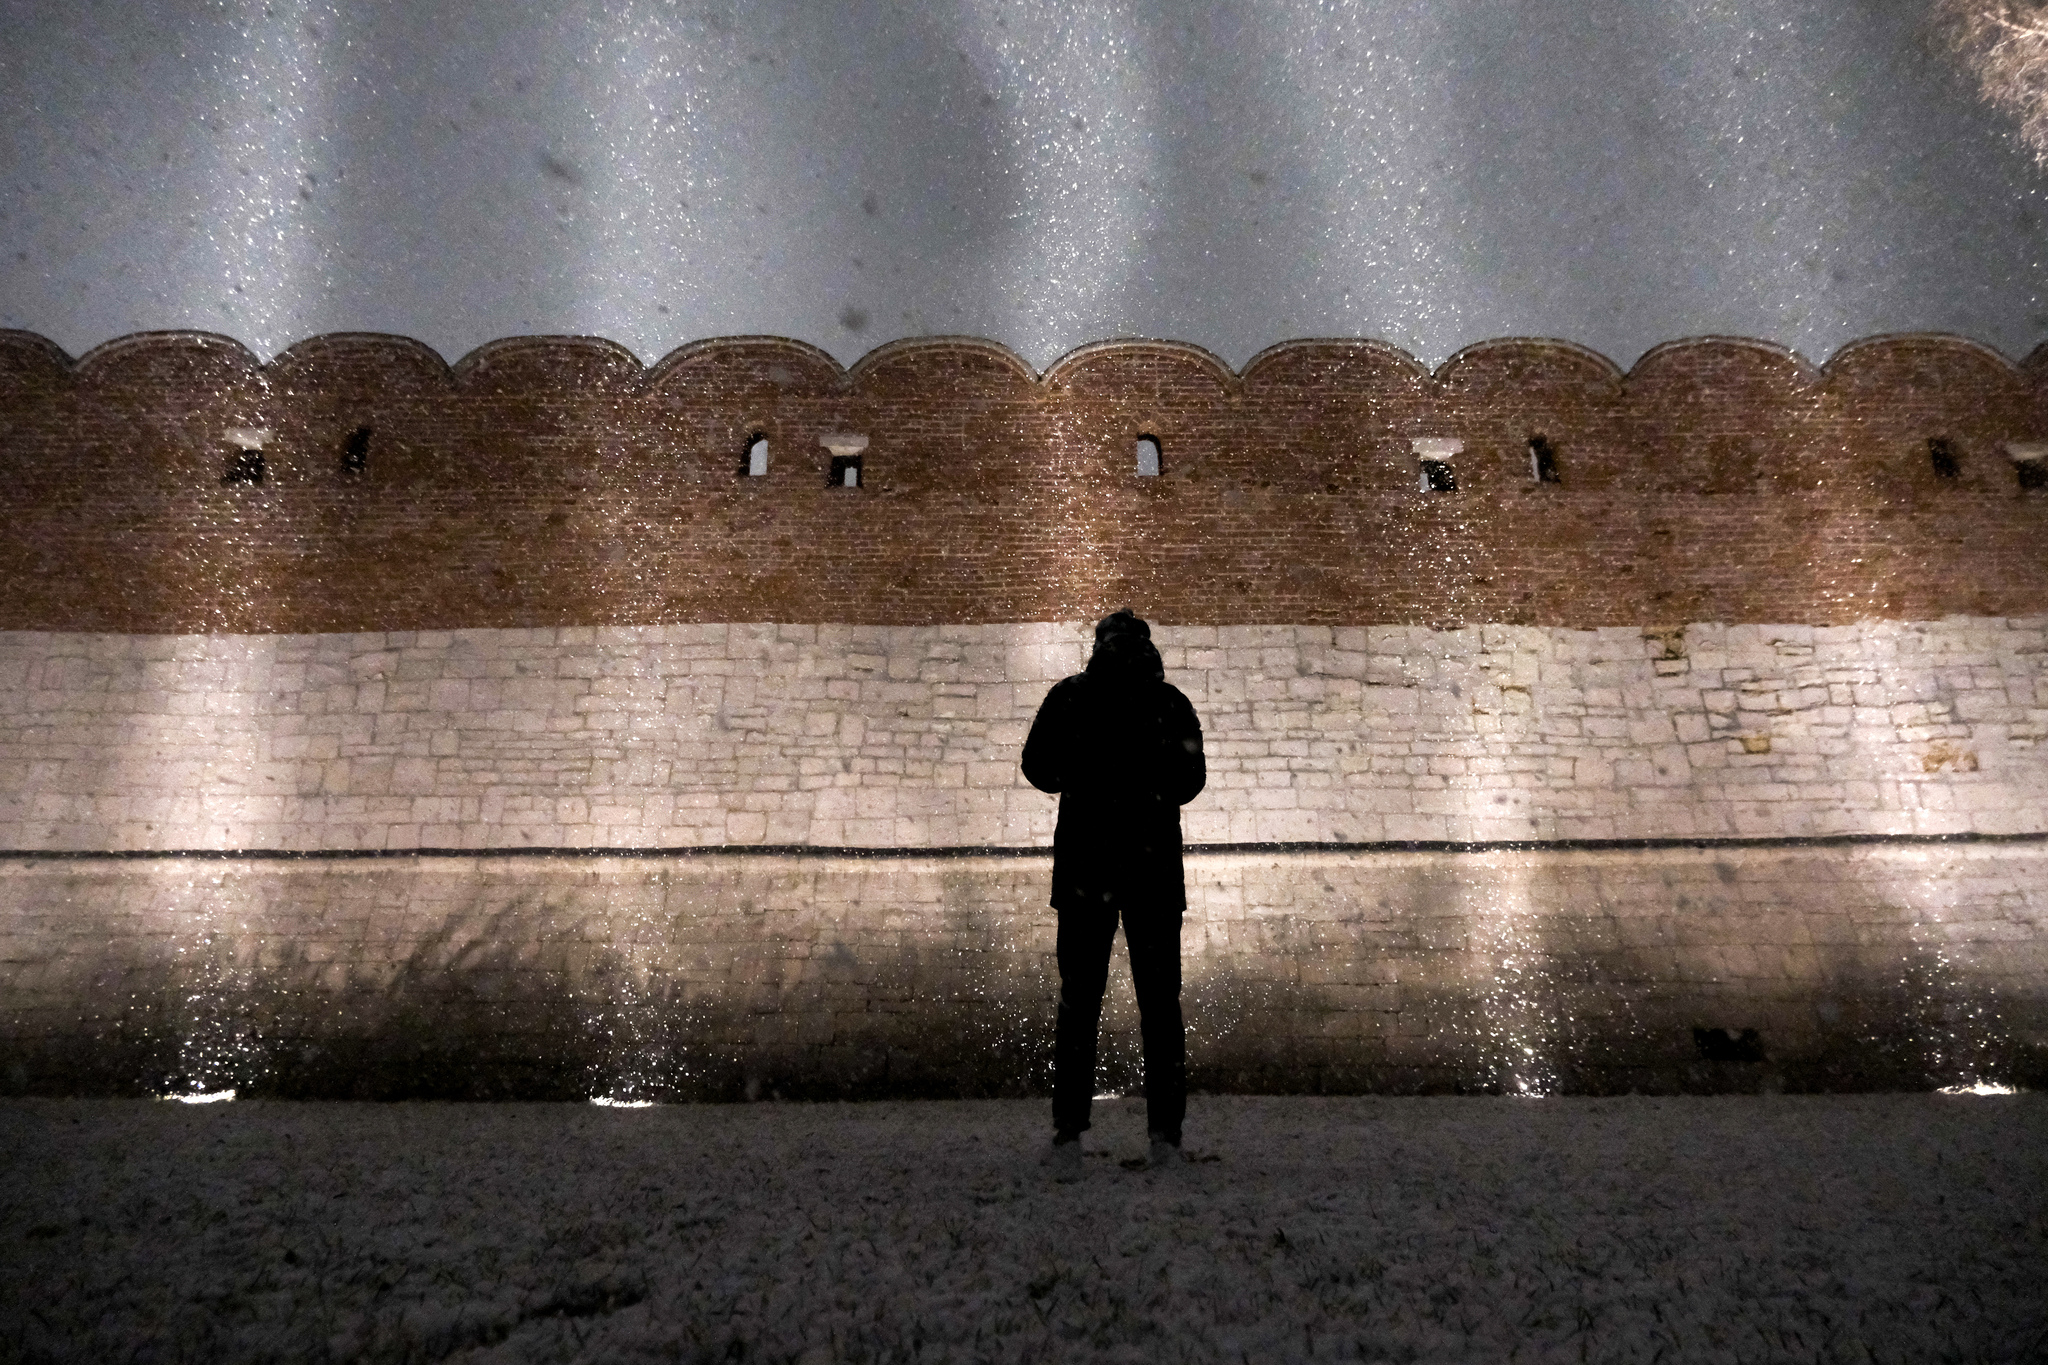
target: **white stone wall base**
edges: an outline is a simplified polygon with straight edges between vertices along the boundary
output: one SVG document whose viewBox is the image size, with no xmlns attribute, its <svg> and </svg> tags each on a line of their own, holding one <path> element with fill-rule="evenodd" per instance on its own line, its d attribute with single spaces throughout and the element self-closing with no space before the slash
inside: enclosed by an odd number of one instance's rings
<svg viewBox="0 0 2048 1365">
<path fill-rule="evenodd" d="M 1073 623 L 915 627 L 710 625 L 299 636 L 139 637 L 0 632 L 0 850 L 529 848 L 784 845 L 884 847 L 1029 846 L 1050 841 L 1054 803 L 1022 782 L 1016 763 L 1030 720 L 1052 682 L 1083 667 L 1090 626 Z M 1961 618 L 1819 627 L 1704 624 L 1576 630 L 1523 627 L 1159 627 L 1169 678 L 1190 696 L 1204 725 L 1210 786 L 1184 813 L 1186 836 L 1198 844 L 2048 832 L 2048 619 Z"/>
</svg>

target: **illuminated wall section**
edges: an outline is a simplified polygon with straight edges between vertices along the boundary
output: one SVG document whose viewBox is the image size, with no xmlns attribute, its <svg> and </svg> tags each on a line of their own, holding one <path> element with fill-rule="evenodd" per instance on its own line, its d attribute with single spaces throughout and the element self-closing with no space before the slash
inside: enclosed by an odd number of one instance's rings
<svg viewBox="0 0 2048 1365">
<path fill-rule="evenodd" d="M 496 343 L 453 367 L 397 338 L 319 337 L 262 366 L 219 337 L 130 337 L 74 363 L 32 337 L 0 345 L 0 576 L 0 1081 L 17 1090 L 239 1089 L 282 1094 L 717 1095 L 1023 1092 L 1043 1083 L 1050 1055 L 1049 799 L 1020 784 L 1015 755 L 1045 688 L 1082 664 L 1091 618 L 1126 603 L 1154 620 L 1170 674 L 1203 716 L 1211 786 L 1188 810 L 1190 1029 L 1199 1083 L 1235 1089 L 1756 1089 L 2039 1080 L 2048 1046 L 2048 498 L 2029 463 L 2045 424 L 2039 372 L 1953 338 L 1892 337 L 1852 346 L 1821 369 L 1759 343 L 1712 339 L 1660 347 L 1628 374 L 1562 342 L 1487 342 L 1429 374 L 1384 345 L 1296 342 L 1234 374 L 1190 347 L 1141 342 L 1086 347 L 1041 377 L 986 342 L 900 343 L 844 373 L 814 350 L 769 338 L 704 343 L 648 369 L 607 343 L 539 337 Z M 1105 1085 L 1136 1079 L 1128 984 L 1112 1013 Z"/>
</svg>

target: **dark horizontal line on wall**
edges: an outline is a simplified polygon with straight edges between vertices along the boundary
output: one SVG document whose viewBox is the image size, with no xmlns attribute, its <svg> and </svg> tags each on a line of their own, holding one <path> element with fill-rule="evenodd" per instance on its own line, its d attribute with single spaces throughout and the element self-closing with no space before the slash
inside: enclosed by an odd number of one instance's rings
<svg viewBox="0 0 2048 1365">
<path fill-rule="evenodd" d="M 878 860 L 994 858 L 1050 858 L 1054 850 L 1045 846 L 848 847 L 781 844 L 660 847 L 596 847 L 418 848 L 357 850 L 313 849 L 0 850 L 0 860 L 69 861 L 243 860 L 289 862 L 456 858 L 597 858 L 676 859 L 722 857 Z M 1461 854 L 1522 852 L 1785 849 L 1791 850 L 1875 846 L 2005 845 L 2048 843 L 2048 831 L 1997 834 L 1969 832 L 1946 834 L 1862 833 L 1812 836 L 1631 838 L 1467 841 L 1429 840 L 1361 842 L 1263 842 L 1187 844 L 1187 855 L 1300 855 L 1418 853 Z"/>
</svg>

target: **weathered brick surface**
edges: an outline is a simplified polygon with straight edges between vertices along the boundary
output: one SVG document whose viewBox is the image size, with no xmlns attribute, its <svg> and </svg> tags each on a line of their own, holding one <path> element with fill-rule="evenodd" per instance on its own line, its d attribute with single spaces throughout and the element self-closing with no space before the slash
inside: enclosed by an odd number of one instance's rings
<svg viewBox="0 0 2048 1365">
<path fill-rule="evenodd" d="M 297 1094 L 755 1094 L 1018 1093 L 1045 1082 L 1054 982 L 1046 858 L 772 858 L 720 854 L 671 859 L 454 857 L 288 863 L 180 860 L 0 863 L 0 1079 L 16 1090 L 89 1091 L 200 1085 Z M 2023 846 L 1194 856 L 1184 941 L 1192 1062 L 1198 1085 L 1234 1089 L 1734 1089 L 1946 1084 L 1984 1076 L 2048 1082 L 2048 849 Z M 1113 979 L 1103 1083 L 1132 1084 L 1139 1070 L 1128 979 L 1120 964 Z M 1702 1058 L 1692 1029 L 1758 1030 L 1761 1063 Z"/>
<path fill-rule="evenodd" d="M 1047 844 L 1055 803 L 1022 783 L 1016 760 L 1031 717 L 1051 682 L 1083 664 L 1086 623 L 920 627 L 717 625 L 280 636 L 118 636 L 0 632 L 0 849 L 655 847 L 764 844 L 930 847 Z M 1183 820 L 1193 842 L 1484 840 L 2048 831 L 2048 618 L 1818 627 L 1694 625 L 1682 628 L 1160 627 L 1170 679 L 1190 695 L 1204 724 L 1211 783 Z"/>
<path fill-rule="evenodd" d="M 1469 347 L 1433 374 L 1378 342 L 1296 342 L 1273 348 L 1236 375 L 1194 347 L 1139 341 L 1083 348 L 1040 377 L 992 343 L 944 339 L 893 343 L 846 372 L 819 351 L 783 339 L 722 339 L 685 348 L 652 367 L 597 339 L 521 338 L 492 343 L 452 366 L 403 338 L 338 335 L 309 339 L 265 365 L 222 337 L 152 333 L 109 343 L 74 364 L 39 337 L 0 335 L 0 627 L 37 630 L 307 632 L 749 621 L 898 624 L 1073 620 L 1125 605 L 1174 624 L 1527 624 L 1578 628 L 1696 620 L 1814 624 L 2048 610 L 2048 494 L 2022 495 L 2002 443 L 2048 437 L 2042 374 L 1958 338 L 1899 335 L 1851 345 L 1819 369 L 1764 343 L 1709 337 L 1659 347 L 1626 373 L 1564 342 L 1505 340 Z M 1408 437 L 1462 437 L 1457 494 L 1421 494 Z M 263 486 L 222 486 L 231 426 L 274 428 Z M 868 434 L 862 489 L 828 488 L 821 432 Z M 1526 442 L 1540 432 L 1559 450 L 1563 484 L 1532 483 Z M 1137 478 L 1131 442 L 1142 431 L 1164 442 L 1164 474 Z M 358 425 L 374 429 L 366 472 L 342 473 L 342 446 Z M 1960 479 L 1934 476 L 1925 443 L 1939 435 L 1962 455 Z M 743 447 L 756 431 L 773 442 L 768 476 L 742 476 Z"/>
</svg>

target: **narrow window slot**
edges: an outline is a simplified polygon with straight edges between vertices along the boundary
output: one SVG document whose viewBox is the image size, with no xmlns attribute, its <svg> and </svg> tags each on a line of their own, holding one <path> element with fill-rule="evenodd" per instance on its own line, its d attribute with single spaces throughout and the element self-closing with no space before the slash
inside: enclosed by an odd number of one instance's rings
<svg viewBox="0 0 2048 1365">
<path fill-rule="evenodd" d="M 227 461 L 221 480 L 222 485 L 262 485 L 266 480 L 267 471 L 264 450 L 272 437 L 272 430 L 265 428 L 229 428 L 222 435 L 234 452 Z"/>
<path fill-rule="evenodd" d="M 1419 490 L 1425 493 L 1438 492 L 1456 492 L 1458 487 L 1451 460 L 1464 450 L 1462 439 L 1445 437 L 1410 437 L 1411 451 L 1418 462 Z"/>
<path fill-rule="evenodd" d="M 2022 493 L 2048 489 L 2048 442 L 2040 441 L 2006 443 L 2005 451 L 2013 463 L 2019 488 Z"/>
<path fill-rule="evenodd" d="M 745 449 L 745 474 L 749 477 L 764 477 L 768 473 L 770 444 L 766 433 L 757 432 L 748 437 Z"/>
<path fill-rule="evenodd" d="M 372 429 L 366 426 L 360 426 L 349 435 L 344 446 L 341 465 L 344 474 L 354 476 L 366 472 Z"/>
<path fill-rule="evenodd" d="M 1161 471 L 1161 445 L 1157 437 L 1149 434 L 1140 434 L 1135 441 L 1136 472 L 1139 477 L 1157 477 Z"/>
<path fill-rule="evenodd" d="M 1960 460 L 1954 444 L 1946 438 L 1938 437 L 1927 440 L 1927 448 L 1932 469 L 1936 476 L 1945 479 L 1957 479 L 1960 473 Z"/>
<path fill-rule="evenodd" d="M 869 443 L 865 434 L 840 432 L 821 435 L 818 443 L 831 453 L 828 482 L 831 487 L 856 488 L 862 486 L 862 455 Z"/>
<path fill-rule="evenodd" d="M 1539 433 L 1529 439 L 1532 479 L 1539 483 L 1562 483 L 1555 448 L 1545 435 Z"/>
</svg>

